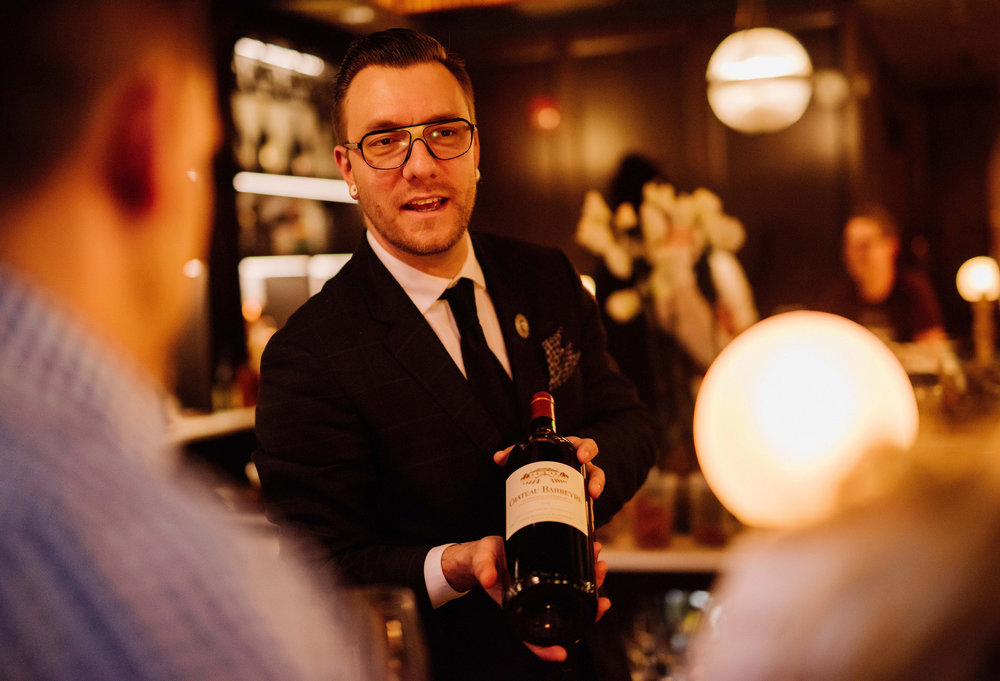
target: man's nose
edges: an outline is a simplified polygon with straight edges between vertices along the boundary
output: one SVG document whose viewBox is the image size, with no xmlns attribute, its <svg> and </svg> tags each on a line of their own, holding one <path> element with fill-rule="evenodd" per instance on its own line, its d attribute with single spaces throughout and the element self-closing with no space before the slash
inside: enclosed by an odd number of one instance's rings
<svg viewBox="0 0 1000 681">
<path fill-rule="evenodd" d="M 429 171 L 433 171 L 436 167 L 437 160 L 431 152 L 425 140 L 421 137 L 416 139 L 411 143 L 410 156 L 404 166 L 404 172 L 419 173 L 425 173 Z"/>
</svg>

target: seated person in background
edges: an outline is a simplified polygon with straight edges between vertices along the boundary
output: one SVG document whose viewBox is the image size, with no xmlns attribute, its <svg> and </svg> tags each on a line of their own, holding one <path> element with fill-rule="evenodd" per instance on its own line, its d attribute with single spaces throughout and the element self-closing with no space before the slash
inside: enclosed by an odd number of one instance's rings
<svg viewBox="0 0 1000 681">
<path fill-rule="evenodd" d="M 818 309 L 846 317 L 866 327 L 888 343 L 941 342 L 946 340 L 939 303 L 928 278 L 917 269 L 900 267 L 898 263 L 900 240 L 897 223 L 885 209 L 871 204 L 856 212 L 846 223 L 843 234 L 843 259 L 849 278 L 838 282 L 824 297 Z"/>
</svg>

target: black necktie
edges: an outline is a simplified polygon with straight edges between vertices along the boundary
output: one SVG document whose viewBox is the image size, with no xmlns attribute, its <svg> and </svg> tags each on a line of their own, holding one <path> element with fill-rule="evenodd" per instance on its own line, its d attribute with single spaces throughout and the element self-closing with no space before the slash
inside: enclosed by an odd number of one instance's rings
<svg viewBox="0 0 1000 681">
<path fill-rule="evenodd" d="M 491 414 L 509 444 L 520 439 L 514 384 L 495 355 L 489 347 L 479 321 L 475 300 L 473 280 L 462 277 L 457 283 L 442 294 L 441 298 L 449 303 L 461 336 L 461 351 L 467 379 L 480 402 Z"/>
</svg>

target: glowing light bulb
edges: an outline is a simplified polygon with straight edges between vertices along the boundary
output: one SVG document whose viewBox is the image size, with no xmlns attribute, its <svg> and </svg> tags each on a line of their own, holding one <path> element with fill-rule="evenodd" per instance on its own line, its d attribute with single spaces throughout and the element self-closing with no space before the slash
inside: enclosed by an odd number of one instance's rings
<svg viewBox="0 0 1000 681">
<path fill-rule="evenodd" d="M 710 59 L 706 73 L 709 103 L 716 116 L 729 127 L 747 133 L 773 132 L 786 128 L 796 122 L 804 114 L 812 95 L 812 63 L 803 46 L 791 34 L 772 28 L 755 28 L 734 33 L 721 42 Z"/>
<path fill-rule="evenodd" d="M 766 527 L 795 525 L 821 518 L 836 506 L 840 484 L 864 455 L 880 445 L 909 449 L 915 439 L 918 425 L 917 405 L 909 379 L 893 353 L 873 333 L 844 318 L 820 312 L 797 311 L 766 318 L 740 335 L 723 350 L 708 370 L 698 394 L 694 417 L 694 435 L 697 454 L 705 479 L 725 506 L 745 524 Z"/>
<path fill-rule="evenodd" d="M 1000 296 L 1000 268 L 993 258 L 986 256 L 977 256 L 968 260 L 960 266 L 956 276 L 956 285 L 961 296 L 967 301 L 972 302 L 982 300 L 997 300 Z"/>
</svg>

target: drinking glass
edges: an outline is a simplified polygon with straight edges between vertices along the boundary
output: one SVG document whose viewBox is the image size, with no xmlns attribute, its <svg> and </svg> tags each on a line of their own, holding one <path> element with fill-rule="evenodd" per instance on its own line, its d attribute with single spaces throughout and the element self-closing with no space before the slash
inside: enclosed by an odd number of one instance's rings
<svg viewBox="0 0 1000 681">
<path fill-rule="evenodd" d="M 398 586 L 387 586 L 380 585 L 354 588 L 355 593 L 364 601 L 363 611 L 367 613 L 368 636 L 364 637 L 366 646 L 371 646 L 367 652 L 375 681 L 430 681 L 428 655 L 415 596 L 409 588 Z"/>
</svg>

